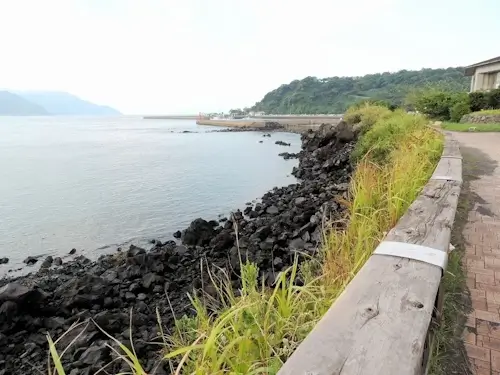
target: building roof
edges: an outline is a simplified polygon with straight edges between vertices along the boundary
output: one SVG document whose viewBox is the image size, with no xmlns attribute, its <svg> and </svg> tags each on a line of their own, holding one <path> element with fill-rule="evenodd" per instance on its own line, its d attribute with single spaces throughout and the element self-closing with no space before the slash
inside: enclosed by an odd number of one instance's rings
<svg viewBox="0 0 500 375">
<path fill-rule="evenodd" d="M 495 63 L 500 62 L 500 56 L 493 58 L 465 67 L 465 74 L 466 76 L 470 76 L 474 74 L 476 68 L 480 66 L 487 65 Z"/>
</svg>

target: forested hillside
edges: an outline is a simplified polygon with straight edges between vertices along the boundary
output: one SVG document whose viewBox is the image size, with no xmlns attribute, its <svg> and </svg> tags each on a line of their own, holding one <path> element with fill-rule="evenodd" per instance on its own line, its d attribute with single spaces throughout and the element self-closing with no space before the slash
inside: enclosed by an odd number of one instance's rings
<svg viewBox="0 0 500 375">
<path fill-rule="evenodd" d="M 366 75 L 361 77 L 335 77 L 319 79 L 315 77 L 307 77 L 301 80 L 295 80 L 288 84 L 282 85 L 278 88 L 266 94 L 262 100 L 256 103 L 252 109 L 258 111 L 263 111 L 269 114 L 285 114 L 342 113 L 350 104 L 366 99 L 383 100 L 395 105 L 402 105 L 408 93 L 417 88 L 432 86 L 458 91 L 467 90 L 470 84 L 470 78 L 464 76 L 463 68 L 449 68 L 445 69 L 423 69 L 419 71 L 402 70 L 395 73 L 383 73 Z"/>
</svg>

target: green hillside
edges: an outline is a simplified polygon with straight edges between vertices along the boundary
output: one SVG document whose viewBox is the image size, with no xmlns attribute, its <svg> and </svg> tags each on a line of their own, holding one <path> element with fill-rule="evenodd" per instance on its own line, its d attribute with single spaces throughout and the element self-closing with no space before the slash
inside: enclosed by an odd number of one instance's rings
<svg viewBox="0 0 500 375">
<path fill-rule="evenodd" d="M 12 93 L 7 91 L 0 91 L 0 115 L 24 116 L 35 115 L 48 115 L 47 111 L 42 107 L 23 98 L 18 95 Z"/>
<path fill-rule="evenodd" d="M 258 111 L 263 111 L 269 114 L 285 114 L 342 113 L 349 105 L 364 99 L 384 100 L 395 105 L 404 104 L 405 97 L 412 89 L 429 86 L 436 86 L 453 90 L 468 90 L 471 80 L 463 75 L 463 68 L 435 69 L 423 69 L 419 71 L 402 70 L 395 73 L 383 73 L 366 75 L 361 77 L 335 77 L 319 79 L 315 77 L 307 77 L 301 80 L 295 80 L 288 84 L 282 85 L 278 88 L 266 94 L 262 100 L 256 103 L 252 109 Z"/>
</svg>

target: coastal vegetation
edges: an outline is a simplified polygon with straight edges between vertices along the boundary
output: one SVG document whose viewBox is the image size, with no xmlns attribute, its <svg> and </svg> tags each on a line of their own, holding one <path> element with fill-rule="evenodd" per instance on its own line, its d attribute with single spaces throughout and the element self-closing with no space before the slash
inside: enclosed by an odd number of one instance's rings
<svg viewBox="0 0 500 375">
<path fill-rule="evenodd" d="M 469 79 L 464 76 L 463 68 L 449 68 L 445 69 L 423 69 L 419 71 L 402 70 L 394 73 L 387 72 L 356 77 L 333 77 L 325 78 L 307 77 L 301 80 L 295 80 L 268 93 L 250 109 L 254 111 L 263 111 L 269 114 L 333 114 L 342 113 L 351 105 L 364 100 L 375 100 L 384 101 L 389 106 L 406 106 L 405 97 L 416 89 L 431 87 L 449 91 L 466 91 L 470 84 Z"/>
<path fill-rule="evenodd" d="M 494 116 L 500 114 L 500 89 L 496 89 L 488 91 L 479 91 L 470 93 L 459 91 L 442 90 L 443 89 L 436 87 L 414 90 L 407 96 L 406 103 L 416 110 L 428 116 L 433 119 L 457 123 L 468 119 L 472 119 L 483 116 Z M 492 121 L 483 121 L 487 123 Z"/>
<path fill-rule="evenodd" d="M 170 364 L 171 372 L 177 374 L 275 374 L 323 315 L 363 265 L 388 230 L 393 227 L 419 193 L 432 173 L 442 151 L 442 136 L 428 126 L 425 117 L 365 104 L 349 111 L 347 120 L 362 133 L 351 156 L 356 168 L 352 176 L 348 195 L 337 200 L 348 207 L 343 219 L 326 222 L 323 231 L 323 243 L 319 252 L 308 256 L 299 263 L 299 253 L 291 267 L 281 272 L 270 288 L 258 280 L 259 270 L 256 264 L 245 260 L 243 251 L 239 252 L 241 287 L 236 291 L 227 272 L 211 272 L 212 293 L 193 293 L 190 300 L 197 314 L 191 316 L 177 317 L 173 334 L 163 333 L 161 319 L 157 318 L 163 345 L 159 356 Z M 135 353 L 133 343 L 111 341 L 117 359 L 123 360 L 133 374 L 146 375 L 142 361 Z M 50 353 L 52 374 L 64 375 L 60 359 L 61 349 L 51 344 Z M 233 228 L 237 234 L 239 227 Z"/>
</svg>

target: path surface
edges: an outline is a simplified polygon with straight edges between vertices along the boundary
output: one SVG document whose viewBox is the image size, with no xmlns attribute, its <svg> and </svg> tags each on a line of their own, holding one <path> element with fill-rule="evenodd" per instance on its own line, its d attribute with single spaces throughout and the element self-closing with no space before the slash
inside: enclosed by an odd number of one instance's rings
<svg viewBox="0 0 500 375">
<path fill-rule="evenodd" d="M 474 373 L 478 375 L 500 375 L 500 133 L 454 133 L 455 138 L 460 142 L 464 163 L 468 163 L 468 171 L 464 167 L 464 178 L 469 177 L 470 198 L 472 205 L 463 233 L 466 245 L 467 283 L 470 291 L 473 311 L 469 316 L 466 324 L 467 328 L 464 334 L 465 347 Z"/>
</svg>

